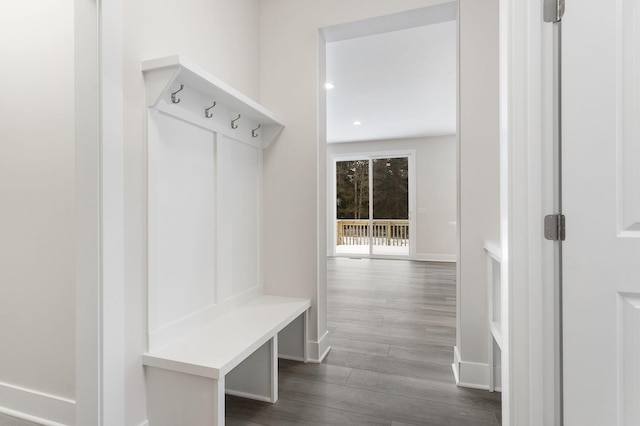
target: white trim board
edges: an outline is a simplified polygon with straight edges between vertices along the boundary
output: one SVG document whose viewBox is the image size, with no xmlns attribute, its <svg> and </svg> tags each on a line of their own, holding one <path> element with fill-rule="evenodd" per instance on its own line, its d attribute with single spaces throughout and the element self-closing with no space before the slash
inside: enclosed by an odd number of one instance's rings
<svg viewBox="0 0 640 426">
<path fill-rule="evenodd" d="M 461 387 L 484 390 L 489 390 L 488 375 L 488 364 L 484 363 L 480 363 L 466 362 L 461 360 L 459 351 L 457 345 L 454 348 L 454 361 L 452 365 L 453 371 L 457 386 Z"/>
<path fill-rule="evenodd" d="M 548 330 L 553 304 L 544 288 L 553 280 L 552 245 L 544 240 L 541 217 L 552 210 L 553 190 L 548 186 L 551 178 L 552 152 L 548 144 L 553 140 L 552 115 L 553 110 L 552 43 L 552 25 L 543 22 L 540 2 L 532 0 L 500 0 L 500 48 L 501 240 L 503 259 L 501 265 L 503 317 L 502 379 L 502 420 L 504 426 L 523 426 L 554 423 L 560 410 L 555 402 L 554 337 Z"/>
<path fill-rule="evenodd" d="M 459 372 L 460 356 L 459 351 L 457 346 L 454 346 L 454 357 L 452 365 L 452 368 L 456 384 L 458 384 L 460 380 L 459 379 Z"/>
<path fill-rule="evenodd" d="M 320 31 L 326 42 L 333 42 L 374 35 L 416 27 L 451 21 L 456 19 L 458 5 L 456 1 L 410 10 L 380 17 L 376 17 L 359 21 L 336 25 L 323 28 Z"/>
<path fill-rule="evenodd" d="M 314 363 L 322 363 L 326 356 L 327 356 L 331 349 L 329 345 L 329 333 L 328 329 L 318 341 L 308 341 L 308 361 Z"/>
<path fill-rule="evenodd" d="M 468 388 L 485 390 L 489 390 L 487 372 L 488 368 L 488 364 L 482 363 L 461 362 L 458 367 L 459 368 L 458 373 L 459 380 L 457 384 L 458 386 Z"/>
<path fill-rule="evenodd" d="M 413 260 L 423 261 L 438 262 L 450 262 L 455 263 L 457 260 L 457 254 L 437 254 L 421 253 L 417 253 Z"/>
<path fill-rule="evenodd" d="M 75 419 L 76 401 L 48 394 L 38 391 L 4 383 L 0 383 L 0 399 L 2 406 L 0 406 L 0 412 L 14 417 L 48 426 L 75 425 Z"/>
</svg>

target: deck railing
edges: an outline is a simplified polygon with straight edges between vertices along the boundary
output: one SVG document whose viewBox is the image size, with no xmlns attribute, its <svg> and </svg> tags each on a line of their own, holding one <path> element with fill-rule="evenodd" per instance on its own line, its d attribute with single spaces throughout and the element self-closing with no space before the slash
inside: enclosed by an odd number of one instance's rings
<svg viewBox="0 0 640 426">
<path fill-rule="evenodd" d="M 337 220 L 337 245 L 368 245 L 371 237 L 373 246 L 408 246 L 409 242 L 409 220 L 373 220 L 371 224 L 371 236 L 370 231 L 369 220 L 348 220 Z"/>
</svg>

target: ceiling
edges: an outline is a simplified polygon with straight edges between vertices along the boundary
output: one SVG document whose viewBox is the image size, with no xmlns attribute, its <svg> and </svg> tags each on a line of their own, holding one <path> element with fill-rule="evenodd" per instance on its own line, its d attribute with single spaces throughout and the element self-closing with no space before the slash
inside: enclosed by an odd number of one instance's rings
<svg viewBox="0 0 640 426">
<path fill-rule="evenodd" d="M 457 27 L 455 19 L 404 29 L 397 29 L 381 33 L 328 42 L 326 46 L 326 80 L 335 86 L 327 90 L 327 139 L 329 143 L 394 139 L 452 134 L 456 133 L 456 87 Z"/>
</svg>

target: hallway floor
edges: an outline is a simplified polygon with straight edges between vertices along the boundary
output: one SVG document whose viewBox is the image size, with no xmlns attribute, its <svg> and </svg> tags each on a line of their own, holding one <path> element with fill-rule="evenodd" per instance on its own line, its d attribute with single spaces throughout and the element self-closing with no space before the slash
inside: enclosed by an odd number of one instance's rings
<svg viewBox="0 0 640 426">
<path fill-rule="evenodd" d="M 455 264 L 386 260 L 333 258 L 328 260 L 328 322 L 332 350 L 322 364 L 302 363 L 281 360 L 279 371 L 279 401 L 274 404 L 227 396 L 227 426 L 377 425 L 396 426 L 421 425 L 464 426 L 500 425 L 500 393 L 459 388 L 455 385 L 451 367 L 455 337 Z M 29 426 L 35 424 L 0 415 L 0 426 Z"/>
<path fill-rule="evenodd" d="M 333 258 L 328 260 L 328 323 L 332 350 L 322 364 L 306 364 L 281 360 L 279 371 L 279 401 L 273 404 L 227 396 L 227 426 L 281 425 L 372 425 L 405 426 L 409 425 L 478 426 L 500 424 L 500 393 L 459 388 L 455 385 L 451 366 L 455 341 L 455 264 L 388 260 Z"/>
</svg>

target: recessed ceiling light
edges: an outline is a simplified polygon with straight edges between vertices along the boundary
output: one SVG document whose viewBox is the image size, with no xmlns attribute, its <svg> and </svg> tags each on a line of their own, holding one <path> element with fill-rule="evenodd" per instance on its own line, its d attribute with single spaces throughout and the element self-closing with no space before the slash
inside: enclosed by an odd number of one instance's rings
<svg viewBox="0 0 640 426">
<path fill-rule="evenodd" d="M 335 87 L 332 83 L 328 82 L 326 83 L 325 84 L 325 89 L 330 90 L 334 88 Z"/>
<path fill-rule="evenodd" d="M 354 121 L 353 124 L 355 126 L 360 126 L 362 123 L 359 121 Z"/>
</svg>

